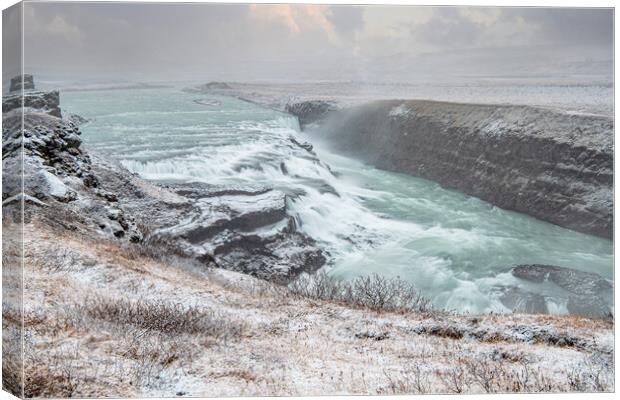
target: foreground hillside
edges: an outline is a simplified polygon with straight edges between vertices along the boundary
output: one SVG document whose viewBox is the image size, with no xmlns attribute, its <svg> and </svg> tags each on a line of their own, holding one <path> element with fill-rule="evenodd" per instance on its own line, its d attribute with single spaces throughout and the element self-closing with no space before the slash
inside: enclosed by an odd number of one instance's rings
<svg viewBox="0 0 620 400">
<path fill-rule="evenodd" d="M 24 302 L 26 394 L 30 396 L 125 397 L 142 395 L 177 396 L 366 394 L 613 390 L 613 325 L 609 322 L 570 317 L 523 315 L 454 316 L 441 313 L 388 312 L 299 297 L 288 290 L 245 275 L 218 269 L 205 269 L 186 259 L 159 260 L 139 245 L 124 245 L 111 240 L 94 240 L 48 224 L 38 217 L 26 225 L 25 292 Z M 4 307 L 5 338 L 9 336 L 19 311 Z"/>
</svg>

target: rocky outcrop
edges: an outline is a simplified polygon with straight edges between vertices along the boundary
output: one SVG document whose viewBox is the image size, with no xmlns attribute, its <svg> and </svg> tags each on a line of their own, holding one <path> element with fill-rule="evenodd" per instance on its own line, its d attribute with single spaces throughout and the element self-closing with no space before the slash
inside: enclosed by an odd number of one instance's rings
<svg viewBox="0 0 620 400">
<path fill-rule="evenodd" d="M 184 212 L 184 221 L 163 226 L 158 230 L 159 234 L 180 242 L 185 251 L 199 258 L 208 258 L 221 267 L 249 274 L 274 281 L 285 281 L 303 272 L 313 272 L 322 266 L 326 260 L 314 241 L 296 230 L 294 219 L 287 214 L 286 195 L 280 191 L 265 187 L 214 186 L 197 183 L 168 185 L 167 188 L 190 200 L 191 208 Z"/>
<path fill-rule="evenodd" d="M 9 91 L 14 92 L 24 90 L 31 90 L 35 89 L 34 83 L 33 76 L 29 74 L 25 74 L 22 76 L 17 76 L 11 79 Z"/>
<path fill-rule="evenodd" d="M 310 124 L 322 121 L 332 112 L 338 110 L 338 106 L 333 102 L 318 100 L 314 100 L 310 101 L 306 101 L 294 103 L 290 103 L 285 106 L 285 111 L 293 115 L 298 117 L 299 122 L 301 129 Z"/>
<path fill-rule="evenodd" d="M 195 102 L 193 103 L 210 107 L 216 107 L 221 105 L 221 102 L 217 100 L 213 99 L 197 99 L 193 101 Z"/>
<path fill-rule="evenodd" d="M 97 179 L 92 175 L 90 159 L 82 150 L 81 145 L 80 133 L 77 127 L 72 123 L 44 113 L 25 113 L 23 121 L 23 135 L 20 129 L 22 120 L 21 115 L 14 115 L 3 119 L 3 165 L 9 170 L 13 169 L 12 164 L 18 163 L 23 144 L 24 189 L 27 194 L 44 200 L 49 193 L 54 197 L 62 197 L 57 195 L 62 192 L 68 192 L 61 180 L 65 178 L 77 178 L 84 182 L 86 186 L 97 187 Z M 21 193 L 21 179 L 20 175 L 4 174 L 3 199 Z"/>
<path fill-rule="evenodd" d="M 43 112 L 56 117 L 61 117 L 60 100 L 60 96 L 58 91 L 41 92 L 26 92 L 3 97 L 3 104 L 2 111 L 4 115 L 22 107 L 22 98 L 23 100 L 23 107 L 27 110 L 31 109 L 39 112 Z"/>
<path fill-rule="evenodd" d="M 496 294 L 501 302 L 505 306 L 510 310 L 517 312 L 533 314 L 547 314 L 549 311 L 547 306 L 545 296 L 535 293 L 513 286 L 503 286 L 501 287 L 497 287 L 492 290 L 492 293 Z"/>
<path fill-rule="evenodd" d="M 205 93 L 221 91 L 227 91 L 233 88 L 225 82 L 209 82 L 204 84 L 185 88 L 183 90 L 189 93 Z"/>
<path fill-rule="evenodd" d="M 571 314 L 602 318 L 613 318 L 612 306 L 613 302 L 613 284 L 608 280 L 596 274 L 562 267 L 547 265 L 533 264 L 531 265 L 520 265 L 512 268 L 512 275 L 529 282 L 538 283 L 543 283 L 547 282 L 555 285 L 568 292 L 567 310 Z"/>
<path fill-rule="evenodd" d="M 325 257 L 313 239 L 297 231 L 294 221 L 287 213 L 286 196 L 279 191 L 264 186 L 219 186 L 200 183 L 183 183 L 156 185 L 145 181 L 116 164 L 100 157 L 93 157 L 93 168 L 101 183 L 102 189 L 109 193 L 117 194 L 115 201 L 127 214 L 132 216 L 140 226 L 146 227 L 148 240 L 154 242 L 157 247 L 164 243 L 167 251 L 195 259 L 207 265 L 241 272 L 276 282 L 286 282 L 302 272 L 313 272 L 325 263 Z"/>
<path fill-rule="evenodd" d="M 567 228 L 608 238 L 612 238 L 613 218 L 613 120 L 606 117 L 583 115 L 573 115 L 525 106 L 476 105 L 423 101 L 380 101 L 329 114 L 329 119 L 312 133 L 325 138 L 338 150 L 360 158 L 380 168 L 406 173 L 435 181 L 442 185 L 482 199 L 502 208 L 518 211 Z"/>
<path fill-rule="evenodd" d="M 160 186 L 144 181 L 118 164 L 84 151 L 77 124 L 48 114 L 45 103 L 35 103 L 42 105 L 42 109 L 24 108 L 22 136 L 22 112 L 9 112 L 3 119 L 3 206 L 19 211 L 23 201 L 27 219 L 35 216 L 46 219 L 51 224 L 92 237 L 99 235 L 114 240 L 141 242 L 143 246 L 154 248 L 165 256 L 174 254 L 193 259 L 207 266 L 224 268 L 242 272 L 273 281 L 286 282 L 302 272 L 313 272 L 325 263 L 325 257 L 312 238 L 297 231 L 293 218 L 288 215 L 286 194 L 269 187 L 255 186 L 217 186 L 196 183 Z M 22 192 L 22 170 L 24 179 Z"/>
<path fill-rule="evenodd" d="M 79 126 L 89 122 L 89 119 L 83 117 L 79 115 L 71 113 L 67 113 L 63 118 L 70 122 L 71 122 L 77 126 Z"/>
<path fill-rule="evenodd" d="M 9 115 L 3 119 L 3 180 L 2 199 L 9 205 L 18 205 L 23 198 L 25 205 L 24 210 L 27 217 L 37 214 L 48 217 L 53 223 L 72 230 L 82 223 L 85 230 L 137 242 L 143 237 L 134 220 L 115 204 L 115 196 L 102 190 L 99 179 L 93 172 L 91 157 L 83 150 L 79 129 L 71 122 L 55 117 L 44 112 L 37 112 L 27 109 L 23 118 L 23 136 L 21 128 L 22 114 Z M 80 218 L 67 217 L 73 213 Z M 23 172 L 23 193 L 22 190 L 22 170 Z"/>
</svg>

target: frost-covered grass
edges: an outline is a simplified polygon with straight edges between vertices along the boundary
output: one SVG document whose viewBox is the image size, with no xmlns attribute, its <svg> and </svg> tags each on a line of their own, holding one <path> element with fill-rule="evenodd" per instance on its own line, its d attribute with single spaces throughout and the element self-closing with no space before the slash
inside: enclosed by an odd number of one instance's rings
<svg viewBox="0 0 620 400">
<path fill-rule="evenodd" d="M 218 338 L 238 337 L 242 331 L 241 323 L 234 324 L 228 319 L 212 311 L 197 307 L 185 307 L 181 304 L 167 302 L 164 298 L 158 302 L 101 297 L 85 298 L 83 304 L 77 306 L 72 310 L 65 312 L 65 316 L 70 319 L 68 323 L 74 326 L 80 325 L 89 326 L 97 323 L 97 321 L 110 323 L 122 326 L 128 326 L 146 331 L 157 332 L 170 335 L 189 334 L 201 335 Z"/>
<path fill-rule="evenodd" d="M 27 225 L 25 285 L 26 393 L 31 396 L 84 397 L 278 395 L 446 393 L 569 391 L 613 391 L 613 325 L 608 321 L 538 315 L 494 315 L 462 316 L 426 311 L 423 301 L 412 288 L 395 281 L 371 277 L 347 285 L 318 274 L 311 283 L 288 288 L 229 271 L 199 268 L 176 257 L 173 263 L 133 247 L 51 231 L 49 227 L 35 222 Z M 5 357 L 5 387 L 10 390 L 19 359 Z M 8 305 L 4 306 L 5 337 L 20 319 Z"/>
</svg>

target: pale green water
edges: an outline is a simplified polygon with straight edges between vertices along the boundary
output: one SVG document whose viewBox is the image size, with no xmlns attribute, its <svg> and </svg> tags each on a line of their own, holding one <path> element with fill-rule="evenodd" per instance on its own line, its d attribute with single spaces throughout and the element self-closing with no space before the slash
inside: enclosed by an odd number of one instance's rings
<svg viewBox="0 0 620 400">
<path fill-rule="evenodd" d="M 290 194 L 290 213 L 296 217 L 302 230 L 317 239 L 330 256 L 329 273 L 345 278 L 376 272 L 388 276 L 399 276 L 416 284 L 436 305 L 462 311 L 484 312 L 506 310 L 490 291 L 495 285 L 515 285 L 544 294 L 550 307 L 557 312 L 564 312 L 565 294 L 546 286 L 535 286 L 512 277 L 506 270 L 515 264 L 545 263 L 595 272 L 609 279 L 613 278 L 612 241 L 575 232 L 516 213 L 499 209 L 479 200 L 441 187 L 432 182 L 400 174 L 379 170 L 352 159 L 335 154 L 313 142 L 321 163 L 316 163 L 302 150 L 290 145 L 289 136 L 312 142 L 312 138 L 300 133 L 295 119 L 290 116 L 231 98 L 186 94 L 175 88 L 62 93 L 63 108 L 94 120 L 81 128 L 87 146 L 118 159 L 130 169 L 149 179 L 195 180 L 221 184 L 236 182 L 262 183 L 280 188 Z M 193 103 L 197 99 L 211 99 L 220 103 L 209 106 Z M 334 188 L 337 195 L 328 191 L 326 187 Z M 285 165 L 288 174 L 283 173 L 281 164 Z"/>
</svg>

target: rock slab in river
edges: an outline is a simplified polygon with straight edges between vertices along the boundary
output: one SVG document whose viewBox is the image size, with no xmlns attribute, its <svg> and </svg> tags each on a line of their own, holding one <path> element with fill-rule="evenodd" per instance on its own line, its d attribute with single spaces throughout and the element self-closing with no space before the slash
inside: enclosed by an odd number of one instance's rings
<svg viewBox="0 0 620 400">
<path fill-rule="evenodd" d="M 605 279 L 597 274 L 556 266 L 536 264 L 522 265 L 517 266 L 512 269 L 512 275 L 518 278 L 535 283 L 551 282 L 563 289 L 569 292 L 567 306 L 568 312 L 577 315 L 583 315 L 592 317 L 607 318 L 614 315 L 611 308 L 613 296 L 613 285 L 609 280 Z"/>
</svg>

